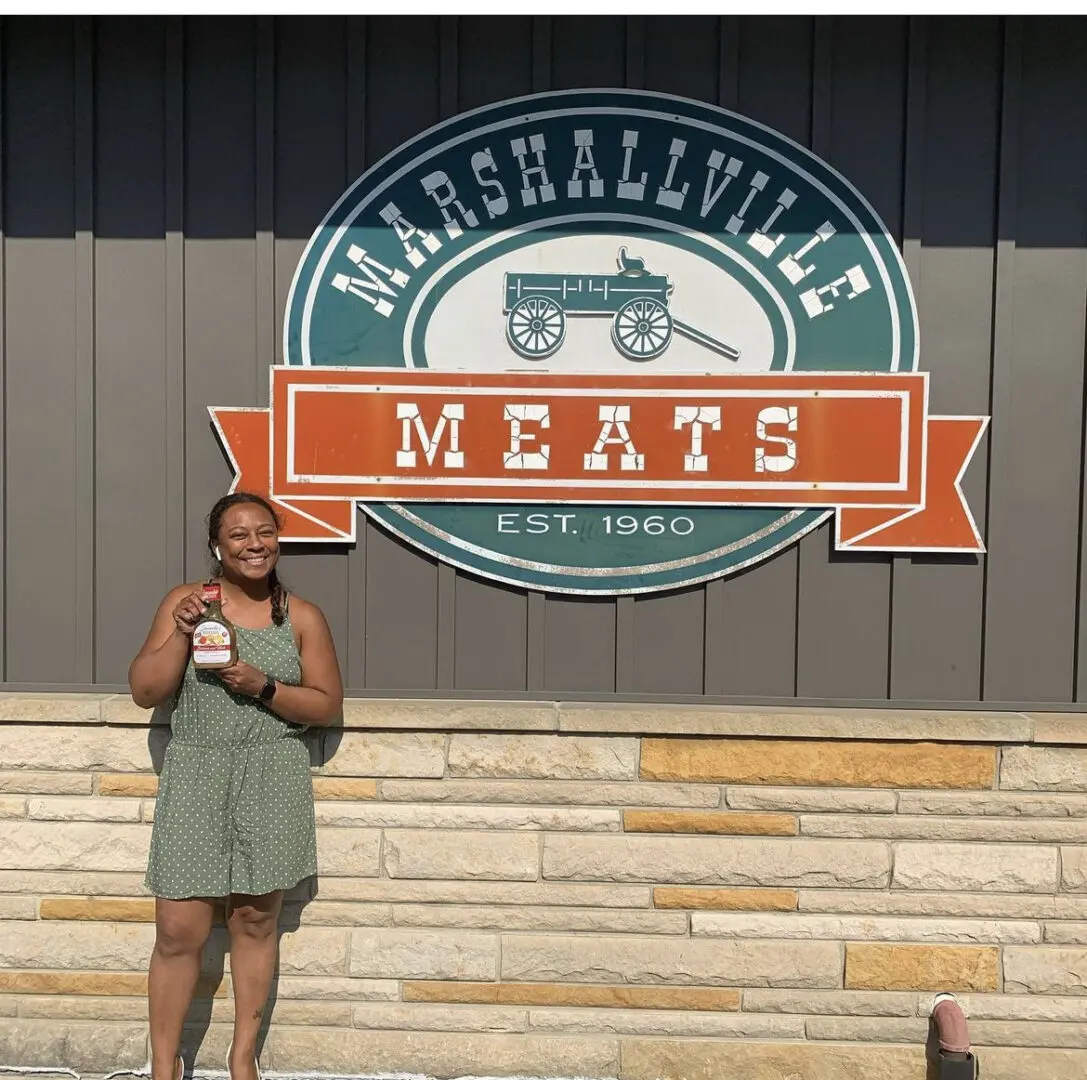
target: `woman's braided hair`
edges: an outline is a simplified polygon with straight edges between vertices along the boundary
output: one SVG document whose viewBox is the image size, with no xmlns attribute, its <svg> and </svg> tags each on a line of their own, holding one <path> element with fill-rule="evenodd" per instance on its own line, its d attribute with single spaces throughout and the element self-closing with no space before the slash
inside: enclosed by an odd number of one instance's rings
<svg viewBox="0 0 1087 1080">
<path fill-rule="evenodd" d="M 268 500 L 256 494 L 245 492 L 235 492 L 219 499 L 212 508 L 207 518 L 208 532 L 208 546 L 211 553 L 215 569 L 221 572 L 221 566 L 215 556 L 215 549 L 218 544 L 223 516 L 232 507 L 245 504 L 253 504 L 261 507 L 269 513 L 279 530 L 282 524 L 274 508 Z M 269 584 L 271 591 L 271 611 L 273 623 L 278 626 L 283 624 L 285 616 L 286 590 L 279 580 L 274 566 L 269 575 Z"/>
</svg>

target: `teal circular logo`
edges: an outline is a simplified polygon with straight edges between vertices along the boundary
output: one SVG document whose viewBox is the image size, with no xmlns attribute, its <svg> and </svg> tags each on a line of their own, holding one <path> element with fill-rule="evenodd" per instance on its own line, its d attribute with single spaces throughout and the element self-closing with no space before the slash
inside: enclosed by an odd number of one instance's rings
<svg viewBox="0 0 1087 1080">
<path fill-rule="evenodd" d="M 284 322 L 284 355 L 287 365 L 501 372 L 613 373 L 904 372 L 917 368 L 918 338 L 915 304 L 898 248 L 871 206 L 845 178 L 804 148 L 761 124 L 704 103 L 641 91 L 593 90 L 538 94 L 466 113 L 426 131 L 377 163 L 347 190 L 313 234 L 294 274 Z M 702 507 L 593 505 L 589 502 L 559 504 L 359 503 L 365 512 L 404 540 L 447 562 L 493 579 L 545 591 L 603 595 L 664 590 L 725 575 L 770 557 L 828 518 L 831 510 L 757 506 Z"/>
</svg>

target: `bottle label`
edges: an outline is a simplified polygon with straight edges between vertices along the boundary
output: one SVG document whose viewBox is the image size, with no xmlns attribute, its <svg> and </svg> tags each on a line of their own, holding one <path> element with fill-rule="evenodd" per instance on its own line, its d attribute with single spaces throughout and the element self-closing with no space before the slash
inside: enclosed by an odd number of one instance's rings
<svg viewBox="0 0 1087 1080">
<path fill-rule="evenodd" d="M 221 602 L 222 596 L 221 584 L 212 582 L 214 583 L 205 583 L 202 588 L 202 598 L 205 603 L 217 602 Z"/>
<path fill-rule="evenodd" d="M 207 620 L 198 624 L 193 633 L 193 644 L 192 648 L 194 664 L 204 665 L 228 664 L 232 661 L 231 634 L 228 628 L 221 623 L 213 620 Z"/>
</svg>

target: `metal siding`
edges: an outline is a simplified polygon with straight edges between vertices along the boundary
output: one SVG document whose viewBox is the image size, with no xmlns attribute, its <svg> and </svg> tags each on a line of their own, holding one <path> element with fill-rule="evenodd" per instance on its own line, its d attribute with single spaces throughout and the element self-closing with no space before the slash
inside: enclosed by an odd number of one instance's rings
<svg viewBox="0 0 1087 1080">
<path fill-rule="evenodd" d="M 543 691 L 550 693 L 577 692 L 612 692 L 617 689 L 617 603 L 613 600 L 595 598 L 588 601 L 552 595 L 545 599 L 543 607 Z M 538 89 L 562 89 L 602 85 L 627 85 L 627 20 L 614 16 L 565 16 L 548 19 L 549 47 L 545 81 L 536 83 Z M 629 633 L 629 612 L 625 629 Z"/>
<path fill-rule="evenodd" d="M 77 480 L 77 413 L 81 404 L 77 362 L 75 206 L 74 56 L 72 20 L 63 18 L 9 19 L 6 24 L 5 109 L 6 292 L 4 330 L 6 338 L 6 558 L 7 679 L 11 681 L 77 683 L 84 681 L 92 657 L 78 652 L 86 639 L 72 618 L 77 607 L 86 619 L 77 546 L 81 511 Z"/>
<path fill-rule="evenodd" d="M 7 382 L 5 313 L 6 289 L 6 247 L 5 180 L 7 153 L 5 116 L 6 112 L 5 79 L 0 75 L 0 493 L 6 492 L 7 456 L 6 393 Z M 0 497 L 0 679 L 6 679 L 6 631 L 7 523 L 6 497 Z M 7 41 L 5 33 L 4 20 L 0 17 L 0 73 L 7 69 Z"/>
<path fill-rule="evenodd" d="M 460 109 L 469 110 L 494 102 L 530 93 L 532 89 L 533 19 L 529 16 L 502 17 L 480 16 L 465 16 L 458 19 L 459 70 L 457 83 Z"/>
<path fill-rule="evenodd" d="M 258 23 L 257 110 L 258 193 L 264 195 L 265 207 L 258 207 L 258 283 L 274 292 L 268 304 L 258 304 L 257 378 L 261 404 L 266 403 L 268 366 L 282 360 L 282 318 L 295 266 L 313 229 L 350 181 L 346 161 L 346 108 L 345 21 L 341 18 L 290 18 Z M 361 640 L 352 640 L 349 629 L 348 549 L 312 544 L 301 549 L 286 548 L 281 565 L 285 585 L 317 603 L 326 615 L 343 669 L 355 664 L 354 650 Z M 264 239 L 275 262 L 263 267 Z"/>
<path fill-rule="evenodd" d="M 446 620 L 438 630 L 451 655 L 443 654 L 445 682 L 458 689 L 490 691 L 523 691 L 527 689 L 528 623 L 529 600 L 525 591 L 496 584 L 450 568 L 440 599 Z M 531 92 L 533 25 L 531 17 L 523 16 L 498 18 L 469 16 L 446 22 L 444 27 L 443 78 L 441 108 L 443 116 Z"/>
<path fill-rule="evenodd" d="M 142 644 L 153 605 L 176 581 L 170 580 L 165 539 L 168 527 L 164 477 L 169 461 L 162 417 L 167 410 L 165 191 L 164 28 L 160 19 L 103 19 L 97 26 L 96 73 L 96 224 L 102 235 L 95 244 L 95 272 L 96 540 L 96 580 L 98 605 L 97 680 L 107 683 L 124 682 L 131 659 Z"/>
<path fill-rule="evenodd" d="M 916 245 L 916 267 L 909 264 L 919 311 L 922 367 L 931 372 L 930 409 L 939 414 L 987 414 L 989 405 L 993 303 L 993 256 L 1003 35 L 998 18 L 924 19 L 925 60 L 921 71 L 923 102 L 912 197 L 917 203 L 913 221 L 906 220 L 906 243 Z M 984 557 L 896 557 L 892 614 L 891 697 L 909 700 L 975 701 L 981 689 L 981 626 L 984 596 Z M 985 520 L 987 448 L 983 442 L 967 477 L 965 493 L 979 523 Z"/>
<path fill-rule="evenodd" d="M 720 102 L 811 146 L 850 178 L 901 239 L 918 300 L 923 368 L 931 372 L 934 412 L 993 413 L 993 427 L 965 482 L 970 505 L 989 536 L 987 558 L 833 556 L 827 526 L 747 573 L 669 594 L 613 600 L 549 596 L 494 584 L 436 563 L 362 517 L 354 550 L 309 549 L 285 555 L 283 577 L 326 610 L 350 688 L 382 692 L 764 698 L 1069 703 L 1087 697 L 1082 624 L 1084 313 L 1087 284 L 1087 28 L 1077 19 L 584 16 L 4 19 L 0 284 L 5 314 L 0 369 L 4 392 L 3 653 L 8 684 L 117 685 L 165 588 L 206 568 L 203 517 L 230 477 L 207 420 L 208 403 L 262 404 L 268 363 L 281 358 L 282 310 L 297 257 L 318 220 L 363 168 L 442 117 L 535 89 L 624 84 Z"/>
<path fill-rule="evenodd" d="M 1080 547 L 1084 338 L 1084 299 L 1087 292 L 1087 216 L 1084 177 L 1087 173 L 1087 75 L 1083 62 L 1087 28 L 1082 20 L 1026 19 L 1022 21 L 1021 66 L 1015 112 L 1016 137 L 1013 249 L 1006 263 L 1012 295 L 998 293 L 998 302 L 1010 303 L 1002 362 L 994 373 L 993 470 L 986 621 L 985 695 L 1043 701 L 1069 701 L 1074 695 L 1078 606 L 1076 592 Z"/>
<path fill-rule="evenodd" d="M 771 559 L 706 587 L 704 680 L 706 694 L 791 697 L 795 689 L 798 546 L 794 544 Z M 805 146 L 810 140 L 813 23 L 807 18 L 744 19 L 738 19 L 734 72 L 723 64 L 721 92 L 735 95 L 733 101 L 723 97 L 720 103 L 774 128 Z M 726 37 L 724 55 L 728 57 Z"/>
<path fill-rule="evenodd" d="M 344 119 L 346 182 L 350 183 L 363 172 L 366 165 L 366 40 L 367 20 L 361 16 L 347 17 L 344 39 L 345 53 L 345 94 Z M 356 511 L 356 544 L 347 551 L 347 579 L 346 596 L 348 614 L 346 656 L 341 652 L 340 659 L 344 681 L 347 686 L 360 689 L 366 686 L 367 544 L 370 529 L 369 518 Z M 304 226 L 299 231 L 308 236 Z"/>
<path fill-rule="evenodd" d="M 894 17 L 873 18 L 819 18 L 816 23 L 812 149 L 848 177 L 873 205 L 893 235 L 900 238 L 905 74 L 905 19 Z M 840 556 L 832 550 L 833 522 L 828 521 L 799 542 L 800 575 L 798 606 L 797 691 L 800 696 L 880 698 L 888 693 L 891 583 L 891 558 L 882 554 Z"/>
<path fill-rule="evenodd" d="M 259 393 L 256 364 L 256 243 L 254 95 L 255 91 L 255 24 L 251 19 L 225 17 L 186 19 L 185 62 L 185 310 L 186 486 L 186 574 L 191 580 L 207 573 L 208 551 L 205 518 L 213 503 L 230 485 L 230 468 L 211 428 L 206 406 L 223 402 L 256 403 Z"/>
<path fill-rule="evenodd" d="M 372 524 L 367 534 L 366 599 L 366 687 L 382 689 L 434 689 L 438 683 L 438 650 L 437 633 L 439 572 L 436 561 L 415 552 L 381 527 Z M 367 20 L 365 65 L 366 141 L 367 166 L 439 120 L 439 18 L 400 17 Z"/>
<path fill-rule="evenodd" d="M 637 693 L 700 695 L 704 690 L 704 675 L 706 612 L 706 591 L 704 585 L 657 596 L 648 596 L 629 601 L 631 624 L 631 688 Z M 682 21 L 658 16 L 645 19 L 641 28 L 644 47 L 643 82 L 646 89 L 715 101 L 719 83 L 720 20 L 709 17 L 696 17 Z"/>
</svg>

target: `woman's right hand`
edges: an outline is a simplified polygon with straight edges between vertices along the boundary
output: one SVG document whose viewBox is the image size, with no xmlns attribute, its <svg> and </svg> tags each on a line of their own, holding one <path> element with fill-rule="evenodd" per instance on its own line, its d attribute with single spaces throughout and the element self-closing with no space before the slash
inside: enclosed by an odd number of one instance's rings
<svg viewBox="0 0 1087 1080">
<path fill-rule="evenodd" d="M 183 634 L 191 637 L 197 624 L 207 608 L 198 592 L 191 592 L 183 597 L 175 606 L 172 613 L 176 629 Z"/>
</svg>

